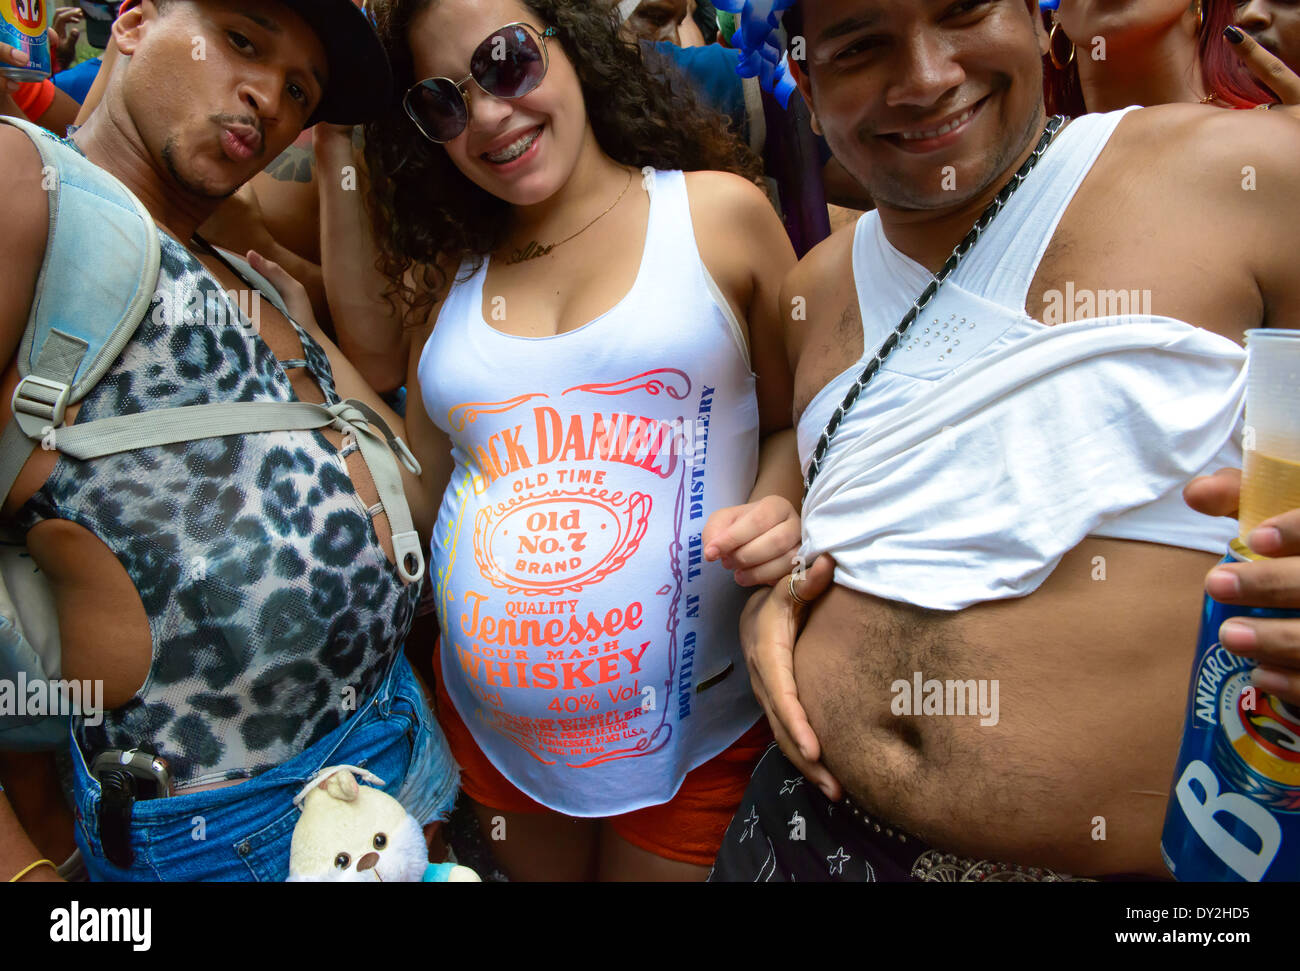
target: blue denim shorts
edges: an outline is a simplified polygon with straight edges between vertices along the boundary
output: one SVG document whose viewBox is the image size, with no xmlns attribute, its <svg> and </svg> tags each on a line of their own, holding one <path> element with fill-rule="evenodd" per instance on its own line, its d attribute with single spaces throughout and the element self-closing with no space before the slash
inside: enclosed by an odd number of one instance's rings
<svg viewBox="0 0 1300 971">
<path fill-rule="evenodd" d="M 131 868 L 120 868 L 105 858 L 98 833 L 100 784 L 89 775 L 86 756 L 74 740 L 72 746 L 77 843 L 92 881 L 284 881 L 287 877 L 292 832 L 300 814 L 292 799 L 319 769 L 344 763 L 367 769 L 386 781 L 385 791 L 396 798 L 422 825 L 445 818 L 454 804 L 459 784 L 458 771 L 444 737 L 406 658 L 401 654 L 375 695 L 347 722 L 294 758 L 239 785 L 134 803 L 129 837 L 135 858 Z"/>
</svg>

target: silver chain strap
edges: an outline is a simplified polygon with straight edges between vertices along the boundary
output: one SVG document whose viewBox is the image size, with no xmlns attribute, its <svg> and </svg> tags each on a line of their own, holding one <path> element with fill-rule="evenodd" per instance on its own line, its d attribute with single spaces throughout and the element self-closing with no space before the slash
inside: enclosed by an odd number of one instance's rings
<svg viewBox="0 0 1300 971">
<path fill-rule="evenodd" d="M 1042 158 L 1068 119 L 1059 115 L 1050 119 L 1034 151 L 1003 187 L 925 289 L 894 331 L 883 343 L 832 415 L 815 448 L 804 483 L 805 496 L 821 469 L 832 440 L 843 420 L 862 392 L 879 371 L 885 361 L 901 344 L 908 330 L 935 297 L 941 287 L 955 271 Z"/>
</svg>

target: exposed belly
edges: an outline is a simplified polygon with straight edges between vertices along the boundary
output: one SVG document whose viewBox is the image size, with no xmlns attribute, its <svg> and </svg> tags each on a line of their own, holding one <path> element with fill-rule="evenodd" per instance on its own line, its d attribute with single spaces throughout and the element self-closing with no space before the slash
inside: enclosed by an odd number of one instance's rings
<svg viewBox="0 0 1300 971">
<path fill-rule="evenodd" d="M 822 743 L 826 765 L 861 805 L 946 850 L 977 858 L 1043 865 L 1079 875 L 1138 872 L 1166 876 L 1159 855 L 1159 836 L 1182 725 L 1182 714 L 1196 641 L 1204 576 L 1217 560 L 1210 554 L 1150 544 L 1089 538 L 1067 556 L 1046 583 L 1030 597 L 982 604 L 954 614 L 925 611 L 836 587 L 815 607 L 795 651 L 798 694 Z M 953 715 L 946 689 L 940 714 L 902 714 L 904 697 L 933 712 L 934 693 L 927 680 L 977 682 L 950 697 L 975 700 L 974 713 Z M 919 672 L 923 696 L 910 698 Z"/>
</svg>

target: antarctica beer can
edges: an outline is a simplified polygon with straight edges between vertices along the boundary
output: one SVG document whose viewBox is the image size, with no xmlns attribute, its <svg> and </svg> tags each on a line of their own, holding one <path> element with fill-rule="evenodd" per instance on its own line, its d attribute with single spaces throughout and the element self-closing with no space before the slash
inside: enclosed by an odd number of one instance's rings
<svg viewBox="0 0 1300 971">
<path fill-rule="evenodd" d="M 0 63 L 0 74 L 14 80 L 27 82 L 44 80 L 51 75 L 51 52 L 49 47 L 47 30 L 51 22 L 51 6 L 48 0 L 0 0 L 0 42 L 16 48 L 28 57 L 29 63 L 27 67 L 18 67 L 9 63 Z"/>
<path fill-rule="evenodd" d="M 1162 856 L 1171 873 L 1180 881 L 1300 881 L 1300 706 L 1258 690 L 1251 681 L 1256 662 L 1232 653 L 1219 642 L 1220 627 L 1232 617 L 1300 619 L 1300 610 L 1254 608 L 1224 605 L 1205 595 L 1198 646 L 1191 677 L 1181 745 L 1161 839 Z M 1247 332 L 1248 366 L 1244 460 L 1239 517 L 1239 538 L 1233 540 L 1223 564 L 1240 564 L 1265 559 L 1249 549 L 1244 539 L 1266 519 L 1300 508 L 1300 331 L 1254 330 Z"/>
<path fill-rule="evenodd" d="M 1269 618 L 1300 617 L 1300 611 L 1241 607 L 1222 605 L 1206 594 L 1184 725 L 1183 737 L 1161 840 L 1162 857 L 1171 872 L 1179 881 L 1294 881 L 1300 878 L 1300 709 L 1255 689 L 1250 681 L 1255 662 L 1231 653 L 1219 643 L 1218 632 L 1223 622 L 1234 617 Z M 1236 539 L 1223 563 L 1239 563 L 1258 558 Z"/>
</svg>

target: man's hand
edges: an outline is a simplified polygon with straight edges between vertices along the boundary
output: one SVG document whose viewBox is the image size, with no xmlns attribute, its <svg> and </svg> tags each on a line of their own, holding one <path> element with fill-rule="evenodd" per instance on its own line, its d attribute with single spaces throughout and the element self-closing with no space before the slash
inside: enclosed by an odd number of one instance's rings
<svg viewBox="0 0 1300 971">
<path fill-rule="evenodd" d="M 741 586 L 771 585 L 785 578 L 789 573 L 801 543 L 801 528 L 799 514 L 788 500 L 781 496 L 771 495 L 757 502 L 718 510 L 708 518 L 702 536 L 705 560 L 711 562 L 720 560 L 725 568 L 734 571 L 736 583 Z"/>
<path fill-rule="evenodd" d="M 1231 605 L 1300 609 L 1300 509 L 1264 521 L 1249 536 L 1250 549 L 1270 559 L 1216 567 L 1208 576 L 1205 589 L 1218 602 Z M 1252 677 L 1257 689 L 1291 704 L 1300 704 L 1300 619 L 1255 619 L 1242 617 L 1227 620 L 1219 630 L 1220 643 L 1232 653 L 1258 661 L 1259 665 Z M 1209 515 L 1236 516 L 1241 478 L 1240 470 L 1222 470 L 1213 476 L 1194 480 L 1184 491 L 1185 500 L 1193 509 Z"/>
<path fill-rule="evenodd" d="M 84 12 L 77 6 L 64 6 L 56 9 L 51 29 L 50 46 L 56 70 L 60 71 L 67 70 L 75 60 L 77 43 L 81 35 L 81 25 L 84 21 Z"/>
<path fill-rule="evenodd" d="M 21 83 L 4 76 L 0 76 L 0 114 L 26 119 L 25 116 L 13 98 Z M 17 48 L 0 43 L 0 63 L 26 68 L 30 62 L 29 58 Z"/>
<path fill-rule="evenodd" d="M 741 641 L 753 691 L 764 711 L 780 748 L 796 767 L 834 802 L 843 798 L 842 788 L 821 762 L 820 744 L 799 701 L 794 679 L 793 658 L 795 644 L 808 611 L 791 598 L 788 578 L 769 589 L 760 591 L 751 598 L 742 614 L 740 627 Z M 821 596 L 831 586 L 835 566 L 829 556 L 820 556 L 794 585 L 799 598 L 810 602 Z"/>
</svg>

